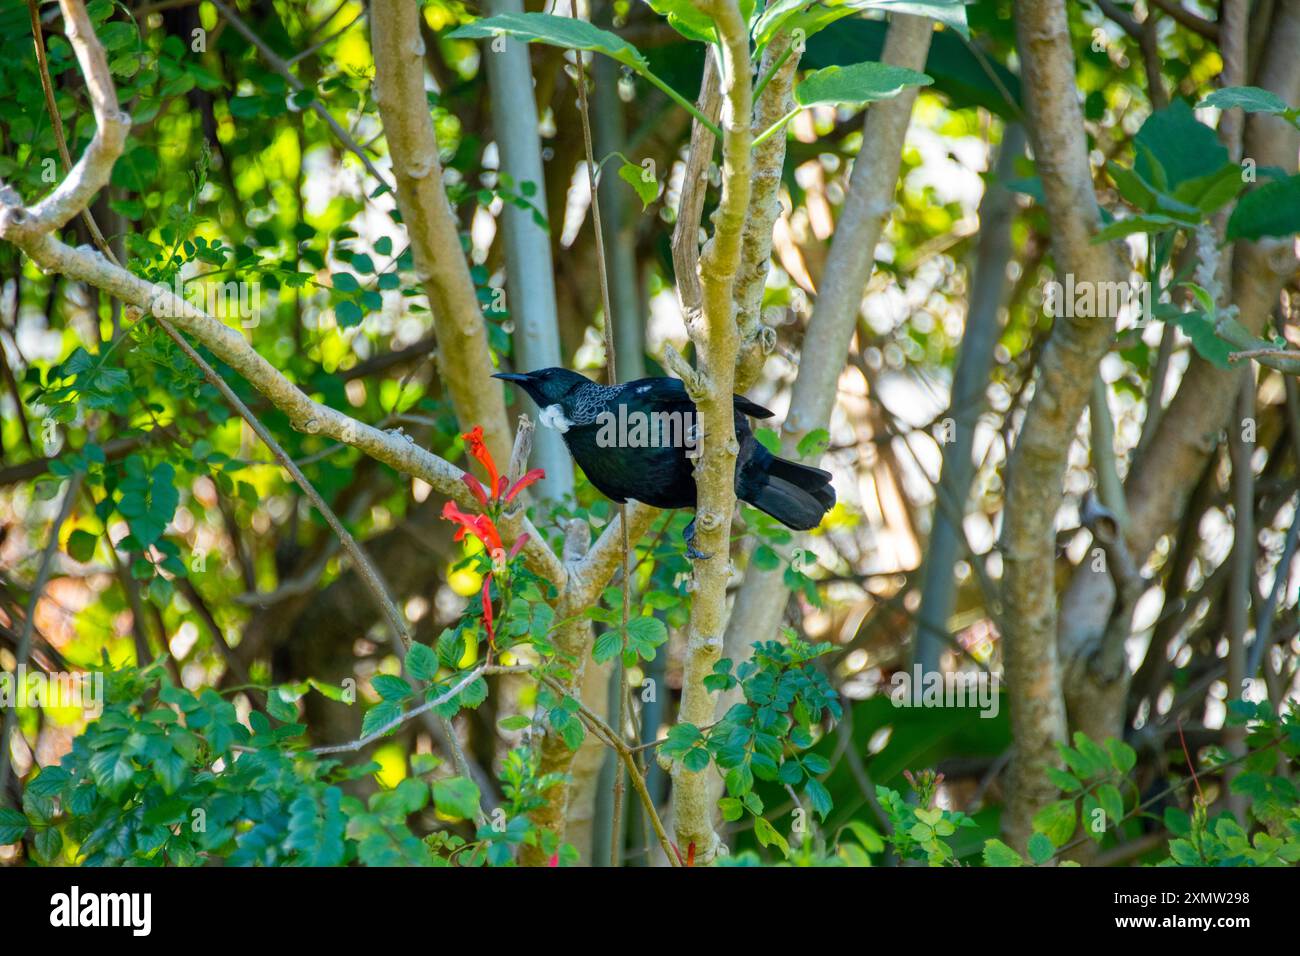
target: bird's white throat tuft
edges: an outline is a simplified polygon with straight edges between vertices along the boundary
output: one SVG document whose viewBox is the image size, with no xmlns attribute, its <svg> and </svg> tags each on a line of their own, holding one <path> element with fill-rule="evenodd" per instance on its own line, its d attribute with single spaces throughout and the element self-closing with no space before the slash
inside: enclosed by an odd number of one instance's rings
<svg viewBox="0 0 1300 956">
<path fill-rule="evenodd" d="M 573 424 L 565 415 L 561 406 L 557 403 L 546 406 L 540 410 L 539 420 L 542 425 L 556 430 L 561 433 L 565 433 Z"/>
</svg>

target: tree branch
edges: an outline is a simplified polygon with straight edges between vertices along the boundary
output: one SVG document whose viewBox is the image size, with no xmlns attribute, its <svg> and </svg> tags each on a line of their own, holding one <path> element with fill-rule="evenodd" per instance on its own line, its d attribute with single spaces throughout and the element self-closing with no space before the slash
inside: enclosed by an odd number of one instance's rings
<svg viewBox="0 0 1300 956">
<path fill-rule="evenodd" d="M 1059 760 L 1055 745 L 1065 737 L 1066 725 L 1056 639 L 1056 594 L 1051 572 L 1055 559 L 1054 527 L 1068 451 L 1100 361 L 1110 345 L 1115 317 L 1104 320 L 1057 318 L 1039 364 L 1039 378 L 1007 469 L 1003 535 L 1006 677 L 1016 705 L 1012 717 L 1016 753 L 1008 772 L 1010 788 L 1002 825 L 1013 845 L 1023 847 L 1032 831 L 1032 817 L 1057 791 L 1042 771 Z M 1031 140 L 1052 227 L 1052 245 L 1057 272 L 1087 282 L 1116 281 L 1126 274 L 1112 248 L 1091 243 L 1100 219 L 1087 152 L 1086 135 L 1078 99 L 1067 13 L 1062 0 L 1034 3 L 1018 0 L 1015 6 L 1024 91 L 1031 123 Z"/>
<path fill-rule="evenodd" d="M 733 398 L 739 337 L 734 299 L 737 272 L 741 264 L 742 236 L 751 198 L 752 86 L 747 27 L 735 0 L 696 4 L 714 19 L 720 40 L 723 144 L 722 197 L 713 218 L 715 229 L 700 258 L 702 315 L 688 317 L 688 327 L 697 355 L 697 371 L 705 390 L 694 398 L 704 439 L 703 450 L 695 466 L 697 548 L 712 557 L 694 562 L 694 595 L 688 628 L 679 721 L 703 726 L 713 719 L 714 699 L 703 682 L 722 653 L 726 590 L 730 569 L 730 530 L 736 501 L 734 487 L 738 445 L 734 430 Z M 708 784 L 713 767 L 694 773 L 679 763 L 673 765 L 675 830 L 678 846 L 695 848 L 695 858 L 703 864 L 712 861 L 722 842 L 712 827 L 715 807 Z"/>
</svg>

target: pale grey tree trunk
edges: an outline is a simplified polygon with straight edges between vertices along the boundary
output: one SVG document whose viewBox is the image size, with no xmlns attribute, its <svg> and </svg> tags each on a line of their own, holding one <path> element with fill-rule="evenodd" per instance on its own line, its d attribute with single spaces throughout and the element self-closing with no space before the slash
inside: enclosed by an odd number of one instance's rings
<svg viewBox="0 0 1300 956">
<path fill-rule="evenodd" d="M 514 360 L 521 371 L 561 365 L 555 290 L 549 236 L 528 211 L 506 203 L 501 216 L 507 275 L 507 303 L 514 326 Z M 511 176 L 517 186 L 530 181 L 538 187 L 529 200 L 548 221 L 538 122 L 527 43 L 502 37 L 503 49 L 483 46 L 493 104 L 492 122 L 499 155 L 499 169 Z M 541 500 L 555 501 L 573 491 L 573 465 L 558 431 L 545 428 L 538 430 L 533 445 L 533 464 L 544 469 L 547 475 L 537 486 Z M 523 12 L 523 0 L 486 0 L 487 15 Z"/>
<path fill-rule="evenodd" d="M 1001 184 L 1014 177 L 1014 163 L 1025 151 L 1025 132 L 1020 124 L 1009 124 L 1004 131 L 999 155 L 979 210 L 980 231 L 976 249 L 967 317 L 953 380 L 947 418 L 952 419 L 952 438 L 944 443 L 940 480 L 936 488 L 936 502 L 925 562 L 921 601 L 913 647 L 913 661 L 926 671 L 937 670 L 956 596 L 953 568 L 961 553 L 963 538 L 960 524 L 974 476 L 973 441 L 977 421 L 986 404 L 986 391 L 992 366 L 994 349 L 1001 330 L 999 311 L 1007 293 L 1007 266 L 1012 254 L 1010 228 L 1015 211 L 1014 195 Z"/>
</svg>

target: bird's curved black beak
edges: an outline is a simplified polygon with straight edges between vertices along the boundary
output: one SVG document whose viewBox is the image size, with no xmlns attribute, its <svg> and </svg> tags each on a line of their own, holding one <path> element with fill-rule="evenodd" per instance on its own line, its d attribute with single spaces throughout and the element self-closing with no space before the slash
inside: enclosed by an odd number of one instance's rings
<svg viewBox="0 0 1300 956">
<path fill-rule="evenodd" d="M 525 383 L 531 381 L 531 375 L 522 373 L 494 373 L 491 377 L 507 381 Z"/>
</svg>

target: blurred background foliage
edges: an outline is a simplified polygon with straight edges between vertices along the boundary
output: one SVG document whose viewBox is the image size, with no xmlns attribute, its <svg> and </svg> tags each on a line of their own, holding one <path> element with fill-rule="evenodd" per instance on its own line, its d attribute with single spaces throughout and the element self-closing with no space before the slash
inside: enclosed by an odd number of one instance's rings
<svg viewBox="0 0 1300 956">
<path fill-rule="evenodd" d="M 73 518 L 62 525 L 54 575 L 36 609 L 33 664 L 48 671 L 162 661 L 177 686 L 213 689 L 245 715 L 267 709 L 267 687 L 314 678 L 333 687 L 356 680 L 359 707 L 309 693 L 299 706 L 314 743 L 357 738 L 376 676 L 401 672 L 372 606 L 325 524 L 169 339 L 92 289 L 39 273 L 7 244 L 0 253 L 0 665 L 9 670 L 64 476 L 85 472 Z M 209 2 L 88 3 L 134 128 L 94 215 L 123 263 L 156 282 L 193 281 L 274 365 L 316 398 L 458 461 L 464 454 L 434 366 L 430 318 L 393 201 L 314 109 L 322 106 L 380 169 L 387 167 L 364 6 L 351 0 L 245 0 L 232 6 L 266 46 L 259 50 Z M 982 240 L 980 210 L 1008 130 L 1023 121 L 1011 0 L 983 0 L 967 7 L 971 38 L 945 28 L 934 37 L 895 195 L 820 462 L 833 471 L 841 504 L 796 555 L 787 533 L 745 507 L 742 530 L 758 537 L 752 562 L 783 567 L 793 590 L 784 623 L 833 649 L 821 662 L 844 701 L 844 720 L 817 743 L 833 805 L 828 832 L 857 821 L 888 830 L 874 785 L 905 790 L 904 770 L 941 770 L 940 802 L 973 818 L 953 846 L 969 860 L 997 833 L 998 777 L 1011 742 L 1005 706 L 987 721 L 957 709 L 897 709 L 888 703 L 892 676 L 910 667 L 954 370 L 969 316 L 972 266 Z M 421 3 L 429 94 L 453 204 L 499 362 L 510 366 L 515 331 L 504 286 L 500 212 L 545 195 L 564 363 L 599 379 L 604 373 L 601 308 L 573 79 L 562 50 L 531 47 L 547 181 L 521 184 L 500 172 L 481 45 L 445 35 L 481 12 L 473 3 Z M 1175 722 L 1194 752 L 1222 743 L 1228 691 L 1220 675 L 1232 494 L 1222 450 L 1202 476 L 1180 528 L 1159 544 L 1134 622 L 1128 736 L 1154 726 L 1132 780 L 1144 795 L 1186 778 Z M 1001 473 L 1052 318 L 1041 307 L 1051 236 L 1029 158 L 1010 156 L 1007 291 L 997 308 L 993 363 L 977 398 L 973 480 L 958 523 L 965 538 L 951 573 L 952 607 L 940 653 L 945 669 L 999 670 Z M 428 489 L 349 448 L 300 432 L 241 379 L 215 363 L 375 558 L 427 645 L 458 618 L 483 581 Z M 862 128 L 860 109 L 813 107 L 792 121 L 764 319 L 776 327 L 779 344 L 749 396 L 782 416 Z M 655 195 L 644 207 L 630 186 L 617 193 L 638 301 L 632 324 L 650 374 L 660 374 L 664 344 L 686 347 L 669 252 L 690 118 L 656 90 L 613 68 L 596 107 L 616 114 L 622 142 L 601 146 L 655 170 Z M 1112 216 L 1125 208 L 1103 164 L 1133 165 L 1134 137 L 1153 108 L 1139 44 L 1094 3 L 1067 5 L 1099 197 Z M 63 173 L 37 70 L 28 6 L 9 0 L 0 5 L 0 177 L 34 201 Z M 1266 369 L 1259 375 L 1255 499 L 1258 533 L 1251 594 L 1271 592 L 1300 484 L 1294 383 Z M 1167 394 L 1194 354 L 1189 339 L 1154 322 L 1123 327 L 1102 366 L 1121 477 L 1140 443 L 1157 364 Z M 673 719 L 688 570 L 677 543 L 686 514 L 662 517 L 639 547 L 635 588 L 669 627 L 670 643 L 632 678 L 656 677 L 663 695 L 642 709 L 648 740 Z M 599 3 L 590 12 L 646 52 L 656 72 L 690 100 L 699 86 L 702 54 L 642 3 Z M 1144 3 L 1169 99 L 1197 104 L 1223 66 L 1213 41 Z M 532 707 L 534 689 L 508 674 L 459 724 L 470 758 L 491 772 L 519 738 L 498 729 L 497 716 Z M 75 158 L 94 128 L 83 85 L 54 5 L 40 5 L 56 102 Z M 39 765 L 55 764 L 84 724 L 75 711 L 21 709 L 10 804 Z M 855 16 L 814 36 L 802 61 L 807 69 L 880 58 L 886 21 Z M 1084 420 L 1059 522 L 1058 582 L 1092 552 L 1077 512 L 1092 481 Z M 437 744 L 414 722 L 374 751 L 379 770 L 346 783 L 355 792 L 396 787 Z M 1267 681 L 1274 700 L 1294 694 L 1297 621 L 1295 579 L 1282 589 Z M 557 517 L 609 521 L 611 505 L 581 481 L 575 498 L 537 524 L 558 543 Z M 1129 833 L 1105 836 L 1110 849 L 1164 823 L 1134 820 Z M 784 812 L 780 785 L 759 784 L 772 818 Z M 633 812 L 630 862 L 648 857 Z M 1130 242 L 1140 272 L 1149 244 L 1141 235 Z M 592 789 L 596 818 L 611 773 Z M 649 784 L 661 799 L 666 782 L 652 766 Z M 427 809 L 426 829 L 451 827 Z M 1160 850 L 1142 842 L 1121 860 Z M 228 281 L 247 298 L 219 298 Z M 760 846 L 742 831 L 736 849 Z M 1300 295 L 1293 275 L 1282 301 Z"/>
</svg>

